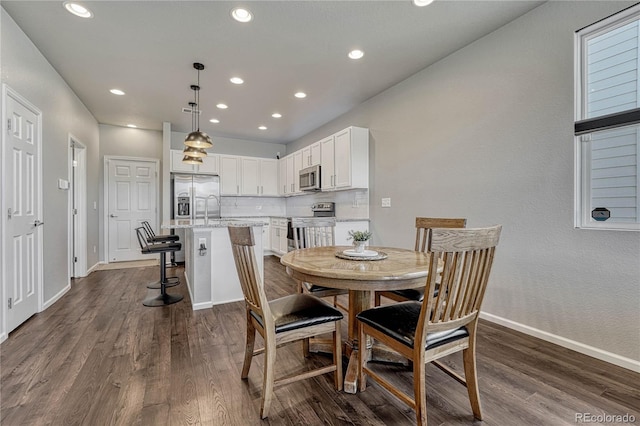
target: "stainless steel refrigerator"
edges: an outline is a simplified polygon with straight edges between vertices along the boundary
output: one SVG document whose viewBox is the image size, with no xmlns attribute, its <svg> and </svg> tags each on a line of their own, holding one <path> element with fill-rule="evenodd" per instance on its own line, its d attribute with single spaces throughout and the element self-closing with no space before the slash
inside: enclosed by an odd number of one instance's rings
<svg viewBox="0 0 640 426">
<path fill-rule="evenodd" d="M 219 176 L 209 175 L 185 174 L 172 174 L 171 181 L 173 206 L 172 215 L 172 219 L 202 219 L 207 218 L 211 219 L 220 218 L 220 187 Z M 184 262 L 184 249 L 175 253 L 174 258 L 174 262 Z M 184 229 L 176 229 L 176 234 L 179 235 L 184 248 Z"/>
</svg>

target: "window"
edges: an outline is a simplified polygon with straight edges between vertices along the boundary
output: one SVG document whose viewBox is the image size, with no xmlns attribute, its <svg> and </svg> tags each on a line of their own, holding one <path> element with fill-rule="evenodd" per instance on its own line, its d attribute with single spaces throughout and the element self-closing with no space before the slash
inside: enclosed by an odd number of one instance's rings
<svg viewBox="0 0 640 426">
<path fill-rule="evenodd" d="M 576 32 L 576 111 L 575 134 L 576 153 L 575 224 L 578 228 L 633 230 L 640 230 L 640 175 L 638 159 L 640 152 L 640 5 L 636 5 Z"/>
</svg>

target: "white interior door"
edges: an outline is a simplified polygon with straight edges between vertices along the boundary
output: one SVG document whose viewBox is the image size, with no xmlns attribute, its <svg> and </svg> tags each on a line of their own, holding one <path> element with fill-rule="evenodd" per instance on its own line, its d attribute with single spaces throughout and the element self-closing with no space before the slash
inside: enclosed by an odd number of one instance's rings
<svg viewBox="0 0 640 426">
<path fill-rule="evenodd" d="M 6 130 L 3 156 L 4 192 L 4 199 L 7 215 L 5 233 L 3 239 L 5 258 L 5 293 L 8 299 L 7 332 L 11 331 L 38 311 L 42 280 L 42 243 L 41 200 L 41 157 L 40 112 L 16 94 L 5 87 L 5 122 Z"/>
<path fill-rule="evenodd" d="M 156 160 L 124 159 L 105 158 L 105 168 L 108 172 L 107 185 L 108 194 L 106 227 L 108 246 L 108 261 L 111 262 L 150 259 L 149 255 L 140 254 L 140 248 L 134 228 L 141 226 L 142 221 L 148 221 L 153 229 L 157 229 L 157 174 L 158 164 Z"/>
</svg>

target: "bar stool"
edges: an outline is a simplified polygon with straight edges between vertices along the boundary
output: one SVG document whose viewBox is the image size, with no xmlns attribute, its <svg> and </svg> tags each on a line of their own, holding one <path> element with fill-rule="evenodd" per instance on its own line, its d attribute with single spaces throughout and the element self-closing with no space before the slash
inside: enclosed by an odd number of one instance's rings
<svg viewBox="0 0 640 426">
<path fill-rule="evenodd" d="M 136 231 L 142 254 L 155 254 L 160 253 L 160 295 L 155 297 L 146 298 L 142 305 L 152 307 L 169 305 L 178 302 L 183 299 L 183 295 L 174 295 L 166 293 L 166 289 L 168 286 L 166 274 L 166 253 L 181 250 L 181 243 L 175 242 L 149 244 L 146 237 L 146 231 L 144 227 L 137 227 Z"/>
<path fill-rule="evenodd" d="M 157 236 L 153 231 L 148 221 L 142 221 L 143 229 L 147 242 L 152 244 L 176 242 L 180 239 L 178 235 L 165 235 Z M 171 287 L 179 285 L 179 278 L 174 276 L 175 277 L 166 277 L 166 273 L 164 281 L 166 287 Z M 152 289 L 161 289 L 161 282 L 159 281 L 147 284 L 147 288 Z M 161 253 L 161 257 L 163 258 L 166 266 L 166 253 Z"/>
</svg>

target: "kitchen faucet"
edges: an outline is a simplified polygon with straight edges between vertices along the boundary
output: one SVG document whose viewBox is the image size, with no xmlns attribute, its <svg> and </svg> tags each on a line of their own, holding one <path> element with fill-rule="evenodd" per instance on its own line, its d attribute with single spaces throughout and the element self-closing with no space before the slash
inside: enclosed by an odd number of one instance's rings
<svg viewBox="0 0 640 426">
<path fill-rule="evenodd" d="M 208 220 L 208 200 L 212 198 L 216 199 L 218 206 L 221 206 L 220 198 L 217 196 L 212 194 L 207 197 L 194 197 L 197 199 L 201 199 L 205 201 L 205 220 Z"/>
</svg>

